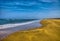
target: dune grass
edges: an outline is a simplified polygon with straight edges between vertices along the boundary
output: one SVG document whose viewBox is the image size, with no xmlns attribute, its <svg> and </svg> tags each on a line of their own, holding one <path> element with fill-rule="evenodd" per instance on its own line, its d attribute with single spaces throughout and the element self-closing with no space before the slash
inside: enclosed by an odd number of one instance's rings
<svg viewBox="0 0 60 41">
<path fill-rule="evenodd" d="M 24 31 L 20 31 L 13 33 L 9 35 L 5 38 L 2 40 L 0 41 L 60 41 L 60 19 L 45 19 L 40 22 L 42 25 L 41 27 L 37 28 Z"/>
</svg>

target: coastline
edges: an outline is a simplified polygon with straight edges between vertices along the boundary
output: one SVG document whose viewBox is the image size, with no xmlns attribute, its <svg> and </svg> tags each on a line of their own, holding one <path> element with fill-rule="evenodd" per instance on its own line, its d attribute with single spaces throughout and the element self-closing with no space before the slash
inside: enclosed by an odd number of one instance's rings
<svg viewBox="0 0 60 41">
<path fill-rule="evenodd" d="M 60 32 L 59 34 L 60 30 L 60 19 L 44 19 L 44 21 L 43 19 L 40 23 L 43 25 L 38 28 L 31 29 L 27 30 L 19 31 L 13 33 L 4 38 L 2 41 L 12 41 L 10 40 L 15 41 L 60 41 Z"/>
<path fill-rule="evenodd" d="M 2 38 L 14 32 L 21 30 L 25 30 L 38 27 L 41 26 L 39 22 L 41 21 L 39 20 L 34 20 L 36 21 L 32 21 L 25 23 L 27 24 L 23 23 L 20 23 L 16 26 L 9 28 L 11 27 L 7 28 L 0 28 L 0 37 Z M 15 25 L 16 25 L 16 24 L 15 23 Z M 5 26 L 6 26 L 6 25 L 5 24 Z M 10 26 L 11 26 L 11 25 L 10 24 Z M 4 26 L 3 25 L 3 27 L 4 27 Z"/>
<path fill-rule="evenodd" d="M 27 25 L 30 24 L 41 21 L 39 20 L 34 20 L 36 21 L 32 21 L 21 23 L 9 24 L 0 25 L 0 29 L 2 29 L 13 28 L 19 26 Z"/>
</svg>

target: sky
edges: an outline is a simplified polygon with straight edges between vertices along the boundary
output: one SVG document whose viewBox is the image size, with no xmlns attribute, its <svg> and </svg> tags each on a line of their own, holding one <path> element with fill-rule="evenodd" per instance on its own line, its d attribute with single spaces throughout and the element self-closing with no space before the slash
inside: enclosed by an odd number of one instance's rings
<svg viewBox="0 0 60 41">
<path fill-rule="evenodd" d="M 48 18 L 60 18 L 60 0 L 0 0 L 0 18 L 7 18 L 10 19 L 8 18 L 16 19 L 14 18 L 23 19 L 35 19 Z"/>
</svg>

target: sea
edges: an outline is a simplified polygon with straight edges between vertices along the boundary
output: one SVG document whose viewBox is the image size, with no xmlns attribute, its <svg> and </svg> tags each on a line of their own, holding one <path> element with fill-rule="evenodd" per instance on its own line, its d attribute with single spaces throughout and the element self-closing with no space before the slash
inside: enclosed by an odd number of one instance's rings
<svg viewBox="0 0 60 41">
<path fill-rule="evenodd" d="M 9 24 L 20 23 L 29 22 L 30 21 L 39 20 L 37 19 L 0 19 L 0 25 Z"/>
<path fill-rule="evenodd" d="M 34 27 L 37 27 L 40 26 L 40 23 L 39 22 L 41 21 L 39 19 L 0 19 L 0 31 L 1 29 L 7 29 L 7 28 L 10 29 L 11 28 L 12 29 L 12 28 L 15 29 L 16 28 L 16 29 L 18 28 L 22 30 L 23 29 L 31 28 L 31 27 L 34 28 Z M 23 28 L 21 29 L 21 28 Z"/>
</svg>

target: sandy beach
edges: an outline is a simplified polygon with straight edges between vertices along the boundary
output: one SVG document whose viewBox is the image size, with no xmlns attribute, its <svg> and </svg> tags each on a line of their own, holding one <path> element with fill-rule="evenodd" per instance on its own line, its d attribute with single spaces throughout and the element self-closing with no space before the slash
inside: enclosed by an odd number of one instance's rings
<svg viewBox="0 0 60 41">
<path fill-rule="evenodd" d="M 60 41 L 60 19 L 44 19 L 44 21 L 43 19 L 40 23 L 43 25 L 37 28 L 26 30 L 21 31 L 21 30 L 18 31 L 9 35 L 2 40 L 3 41 Z"/>
</svg>

